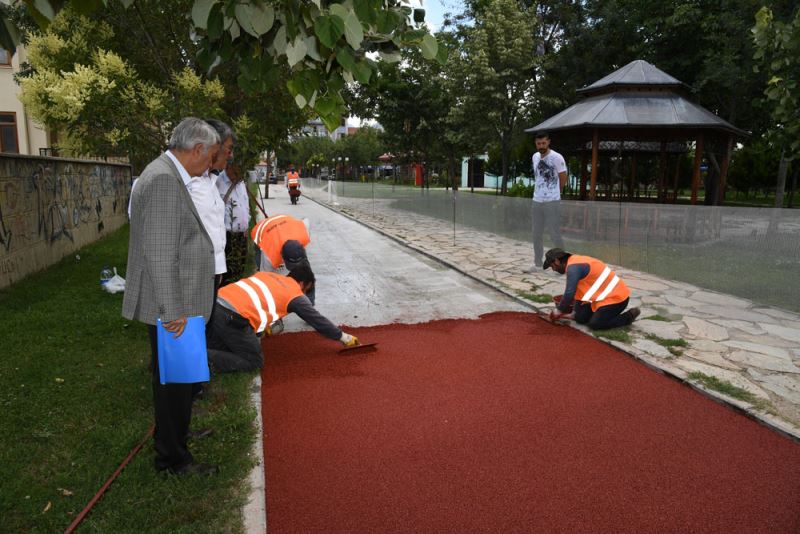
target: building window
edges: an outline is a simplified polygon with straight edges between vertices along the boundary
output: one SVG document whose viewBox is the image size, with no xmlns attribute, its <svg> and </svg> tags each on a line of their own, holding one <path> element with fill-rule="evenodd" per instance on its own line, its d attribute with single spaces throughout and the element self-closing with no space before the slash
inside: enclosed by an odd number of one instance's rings
<svg viewBox="0 0 800 534">
<path fill-rule="evenodd" d="M 16 115 L 12 112 L 0 112 L 0 152 L 13 153 L 19 153 L 19 149 L 17 133 Z"/>
<path fill-rule="evenodd" d="M 8 50 L 1 48 L 0 49 L 0 66 L 11 66 L 11 63 L 12 55 Z"/>
</svg>

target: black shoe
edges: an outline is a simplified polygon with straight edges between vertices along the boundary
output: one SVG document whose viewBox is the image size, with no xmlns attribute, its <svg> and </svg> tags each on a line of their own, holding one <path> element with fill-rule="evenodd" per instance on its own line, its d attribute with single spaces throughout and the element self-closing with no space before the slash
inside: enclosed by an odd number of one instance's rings
<svg viewBox="0 0 800 534">
<path fill-rule="evenodd" d="M 626 312 L 630 320 L 629 324 L 633 323 L 636 319 L 641 314 L 641 310 L 635 307 L 630 309 Z"/>
<path fill-rule="evenodd" d="M 192 399 L 193 401 L 206 398 L 209 392 L 210 392 L 210 388 L 208 384 L 198 383 L 194 383 L 196 384 L 192 384 Z"/>
<path fill-rule="evenodd" d="M 202 429 L 191 431 L 187 435 L 187 441 L 192 440 L 197 440 L 206 438 L 210 436 L 214 433 L 213 429 L 209 428 Z"/>
<path fill-rule="evenodd" d="M 168 473 L 180 476 L 189 475 L 193 475 L 208 476 L 217 474 L 220 468 L 216 465 L 192 462 L 179 468 L 168 468 Z"/>
</svg>

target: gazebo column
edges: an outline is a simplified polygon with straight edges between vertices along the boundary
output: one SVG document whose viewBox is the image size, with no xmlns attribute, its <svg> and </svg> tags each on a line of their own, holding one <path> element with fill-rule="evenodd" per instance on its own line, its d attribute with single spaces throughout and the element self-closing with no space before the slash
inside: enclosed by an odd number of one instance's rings
<svg viewBox="0 0 800 534">
<path fill-rule="evenodd" d="M 695 155 L 693 166 L 691 201 L 691 205 L 696 205 L 700 180 L 700 167 L 702 159 L 704 138 L 701 132 L 696 140 Z"/>
<path fill-rule="evenodd" d="M 597 128 L 593 129 L 592 150 L 592 166 L 590 184 L 589 200 L 595 200 L 597 179 L 598 171 L 597 167 L 598 159 L 598 151 L 599 133 Z"/>
<path fill-rule="evenodd" d="M 733 136 L 728 136 L 726 151 L 720 169 L 720 178 L 718 196 L 718 205 L 723 205 L 725 200 L 725 196 L 727 181 L 727 174 L 732 154 L 732 149 L 734 140 Z"/>
<path fill-rule="evenodd" d="M 660 147 L 660 155 L 658 177 L 657 196 L 657 200 L 662 203 L 665 199 L 665 185 L 664 183 L 665 179 L 667 159 L 666 158 L 666 140 L 662 140 Z"/>
<path fill-rule="evenodd" d="M 676 203 L 678 198 L 680 174 L 681 160 L 682 159 L 681 155 L 676 155 L 675 161 L 676 161 L 674 177 L 673 182 L 673 203 Z"/>
<path fill-rule="evenodd" d="M 586 189 L 588 178 L 587 174 L 588 160 L 588 153 L 585 149 L 581 151 L 581 169 L 580 188 L 580 192 L 579 196 L 580 200 L 586 200 Z"/>
<path fill-rule="evenodd" d="M 634 191 L 637 185 L 637 154 L 635 150 L 631 156 L 631 167 L 630 188 L 628 193 L 628 197 L 631 202 L 634 198 Z"/>
</svg>

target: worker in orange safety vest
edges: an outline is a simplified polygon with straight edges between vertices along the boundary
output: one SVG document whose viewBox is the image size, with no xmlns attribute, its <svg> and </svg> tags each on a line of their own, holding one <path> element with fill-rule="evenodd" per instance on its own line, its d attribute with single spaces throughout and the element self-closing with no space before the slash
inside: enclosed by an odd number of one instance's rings
<svg viewBox="0 0 800 534">
<path fill-rule="evenodd" d="M 315 275 L 307 263 L 294 268 L 287 276 L 269 272 L 258 272 L 254 275 L 223 287 L 219 291 L 209 327 L 208 344 L 208 359 L 211 369 L 216 372 L 250 371 L 260 369 L 263 364 L 260 336 L 264 333 L 274 335 L 281 332 L 273 330 L 272 326 L 290 313 L 295 313 L 319 333 L 333 340 L 339 340 L 346 348 L 360 344 L 357 338 L 344 332 L 316 310 L 306 295 L 315 286 Z"/>
<path fill-rule="evenodd" d="M 551 317 L 556 320 L 568 314 L 574 302 L 574 318 L 577 323 L 586 325 L 593 330 L 601 330 L 630 325 L 640 314 L 639 307 L 624 311 L 629 302 L 630 291 L 624 282 L 602 261 L 589 256 L 582 256 L 569 253 L 559 248 L 554 248 L 547 251 L 543 269 L 551 268 L 556 272 L 567 275 L 566 287 Z"/>
<path fill-rule="evenodd" d="M 291 189 L 295 188 L 296 189 L 300 187 L 299 173 L 295 170 L 293 164 L 290 164 L 289 169 L 286 176 L 286 180 L 287 188 Z"/>
<path fill-rule="evenodd" d="M 277 271 L 284 263 L 288 271 L 307 259 L 305 248 L 310 242 L 310 236 L 305 222 L 288 215 L 279 214 L 264 219 L 255 225 L 251 231 L 251 236 L 255 244 L 265 256 L 272 268 Z"/>
</svg>

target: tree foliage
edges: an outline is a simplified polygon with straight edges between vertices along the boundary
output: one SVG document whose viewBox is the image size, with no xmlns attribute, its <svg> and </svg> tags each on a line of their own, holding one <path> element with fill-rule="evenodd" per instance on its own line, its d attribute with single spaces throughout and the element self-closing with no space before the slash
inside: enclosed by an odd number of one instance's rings
<svg viewBox="0 0 800 534">
<path fill-rule="evenodd" d="M 450 118 L 454 122 L 468 127 L 461 130 L 486 149 L 491 142 L 499 143 L 502 159 L 502 175 L 508 177 L 509 165 L 514 138 L 519 135 L 519 121 L 523 116 L 523 110 L 532 105 L 535 96 L 532 85 L 541 62 L 540 56 L 536 54 L 537 44 L 534 37 L 537 33 L 538 20 L 531 9 L 521 5 L 515 0 L 496 0 L 480 6 L 471 25 L 461 25 L 458 29 L 461 39 L 460 54 L 455 55 L 448 69 L 457 86 L 461 89 L 456 97 L 456 104 L 450 111 Z M 502 192 L 506 193 L 506 179 L 502 183 Z"/>
<path fill-rule="evenodd" d="M 136 67 L 111 49 L 118 38 L 111 26 L 103 21 L 92 20 L 65 9 L 53 21 L 46 32 L 29 36 L 28 57 L 31 67 L 30 73 L 19 80 L 22 90 L 21 98 L 28 112 L 34 119 L 60 133 L 59 150 L 76 155 L 129 155 L 138 168 L 162 150 L 169 132 L 181 117 L 189 115 L 220 117 L 224 89 L 220 81 L 203 79 L 187 67 L 170 71 L 156 80 L 141 78 Z"/>
<path fill-rule="evenodd" d="M 219 66 L 232 61 L 238 66 L 237 82 L 242 89 L 251 94 L 263 93 L 277 84 L 286 85 L 299 109 L 308 108 L 321 117 L 330 130 L 335 127 L 346 110 L 342 92 L 346 82 L 369 83 L 378 63 L 367 54 L 374 52 L 384 61 L 398 61 L 401 47 L 416 45 L 429 60 L 439 57 L 437 40 L 424 27 L 424 10 L 412 8 L 408 0 L 350 0 L 343 2 L 316 0 L 299 2 L 290 0 L 194 0 L 190 9 L 183 8 L 173 20 L 180 35 L 191 32 L 198 64 L 208 76 Z M 51 0 L 24 0 L 25 5 L 40 25 L 45 26 L 65 4 L 84 14 L 104 10 L 118 5 L 130 10 L 138 10 L 135 0 L 96 0 L 91 2 Z M 0 45 L 13 48 L 19 38 L 13 21 L 4 16 L 0 29 Z"/>
<path fill-rule="evenodd" d="M 756 14 L 756 23 L 752 30 L 756 49 L 754 55 L 757 62 L 755 69 L 764 72 L 768 77 L 764 94 L 769 102 L 774 126 L 773 132 L 779 140 L 780 146 L 784 148 L 790 159 L 800 157 L 800 9 L 796 10 L 793 18 L 789 22 L 776 21 L 772 9 L 764 7 Z"/>
<path fill-rule="evenodd" d="M 233 62 L 217 67 L 211 80 L 201 74 L 195 57 L 198 48 L 187 31 L 181 31 L 179 21 L 184 11 L 191 8 L 192 0 L 177 0 L 166 3 L 155 0 L 137 0 L 128 10 L 116 2 L 89 17 L 78 14 L 70 8 L 61 11 L 44 32 L 32 31 L 29 35 L 29 65 L 20 77 L 24 99 L 35 119 L 62 133 L 58 148 L 78 154 L 109 155 L 129 155 L 137 169 L 162 151 L 171 127 L 186 115 L 218 118 L 233 125 L 239 139 L 235 160 L 246 169 L 252 167 L 265 149 L 281 146 L 289 132 L 299 128 L 307 118 L 306 113 L 298 109 L 284 86 L 277 85 L 258 95 L 245 94 L 237 82 L 238 70 Z M 80 105 L 71 105 L 76 98 Z M 110 68 L 112 61 L 118 68 Z"/>
</svg>

